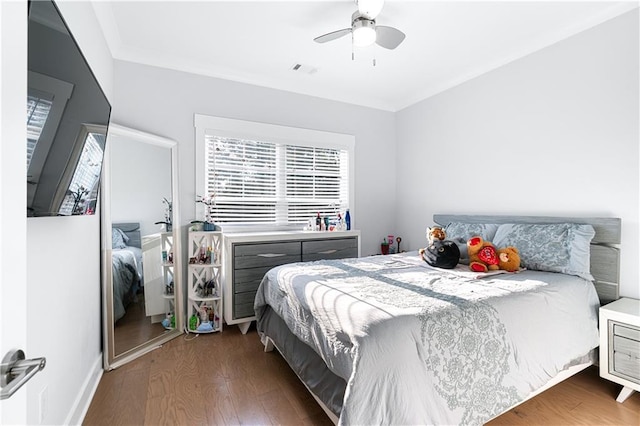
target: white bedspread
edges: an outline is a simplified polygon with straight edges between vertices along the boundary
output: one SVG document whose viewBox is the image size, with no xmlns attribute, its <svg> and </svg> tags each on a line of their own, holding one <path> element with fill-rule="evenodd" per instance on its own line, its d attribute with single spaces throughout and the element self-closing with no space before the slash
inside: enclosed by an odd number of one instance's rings
<svg viewBox="0 0 640 426">
<path fill-rule="evenodd" d="M 255 300 L 257 318 L 268 304 L 282 317 L 292 332 L 316 351 L 333 372 L 348 381 L 339 424 L 481 424 L 515 404 L 598 345 L 597 312 L 599 302 L 593 284 L 580 278 L 561 274 L 530 271 L 478 278 L 464 266 L 452 271 L 431 268 L 414 253 L 284 265 L 270 270 L 262 281 Z"/>
</svg>

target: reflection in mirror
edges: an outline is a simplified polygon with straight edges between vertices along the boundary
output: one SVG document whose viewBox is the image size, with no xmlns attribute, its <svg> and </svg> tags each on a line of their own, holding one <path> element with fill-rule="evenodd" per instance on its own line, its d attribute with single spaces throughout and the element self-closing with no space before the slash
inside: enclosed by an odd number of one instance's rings
<svg viewBox="0 0 640 426">
<path fill-rule="evenodd" d="M 27 146 L 26 155 L 27 177 L 27 217 L 94 214 L 96 205 L 105 141 L 111 108 L 107 99 L 53 1 L 31 1 L 29 5 L 28 35 L 27 114 Z"/>
<path fill-rule="evenodd" d="M 181 333 L 179 286 L 179 258 L 177 230 L 170 225 L 176 222 L 173 200 L 177 200 L 175 179 L 176 151 L 176 142 L 112 124 L 109 130 L 104 180 L 103 235 L 105 243 L 105 331 L 105 368 L 113 368 L 151 349 L 156 345 Z"/>
</svg>

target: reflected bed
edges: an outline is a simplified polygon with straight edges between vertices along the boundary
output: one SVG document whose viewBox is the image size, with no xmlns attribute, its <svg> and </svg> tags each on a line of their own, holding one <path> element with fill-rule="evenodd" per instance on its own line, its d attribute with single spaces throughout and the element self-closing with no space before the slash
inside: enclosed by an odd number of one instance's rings
<svg viewBox="0 0 640 426">
<path fill-rule="evenodd" d="M 136 299 L 138 291 L 142 288 L 143 278 L 142 253 L 141 247 L 140 228 L 139 223 L 117 223 L 112 225 L 112 264 L 114 323 L 125 315 L 127 306 Z"/>
</svg>

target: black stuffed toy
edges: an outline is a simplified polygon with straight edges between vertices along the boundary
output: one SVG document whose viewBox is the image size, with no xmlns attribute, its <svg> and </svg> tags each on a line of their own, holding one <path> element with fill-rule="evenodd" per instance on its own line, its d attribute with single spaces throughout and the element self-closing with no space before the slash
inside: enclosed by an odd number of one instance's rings
<svg viewBox="0 0 640 426">
<path fill-rule="evenodd" d="M 460 251 L 455 242 L 448 240 L 434 240 L 430 245 L 425 248 L 419 250 L 419 253 L 423 260 L 429 264 L 430 266 L 447 269 L 452 269 L 456 267 L 460 259 Z"/>
</svg>

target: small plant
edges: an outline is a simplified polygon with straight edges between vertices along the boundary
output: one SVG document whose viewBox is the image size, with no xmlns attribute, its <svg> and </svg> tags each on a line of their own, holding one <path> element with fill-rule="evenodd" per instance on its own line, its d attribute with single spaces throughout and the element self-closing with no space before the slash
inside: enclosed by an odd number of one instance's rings
<svg viewBox="0 0 640 426">
<path fill-rule="evenodd" d="M 205 212 L 204 219 L 205 223 L 214 224 L 214 219 L 213 215 L 215 206 L 215 198 L 214 194 L 210 194 L 205 197 L 197 195 L 196 203 L 201 203 L 205 205 Z"/>
<path fill-rule="evenodd" d="M 155 222 L 155 224 L 163 224 L 166 226 L 166 230 L 167 232 L 171 231 L 172 227 L 172 202 L 170 201 L 165 197 L 163 197 L 163 202 L 166 204 L 164 216 L 165 220 L 163 221 Z"/>
</svg>

